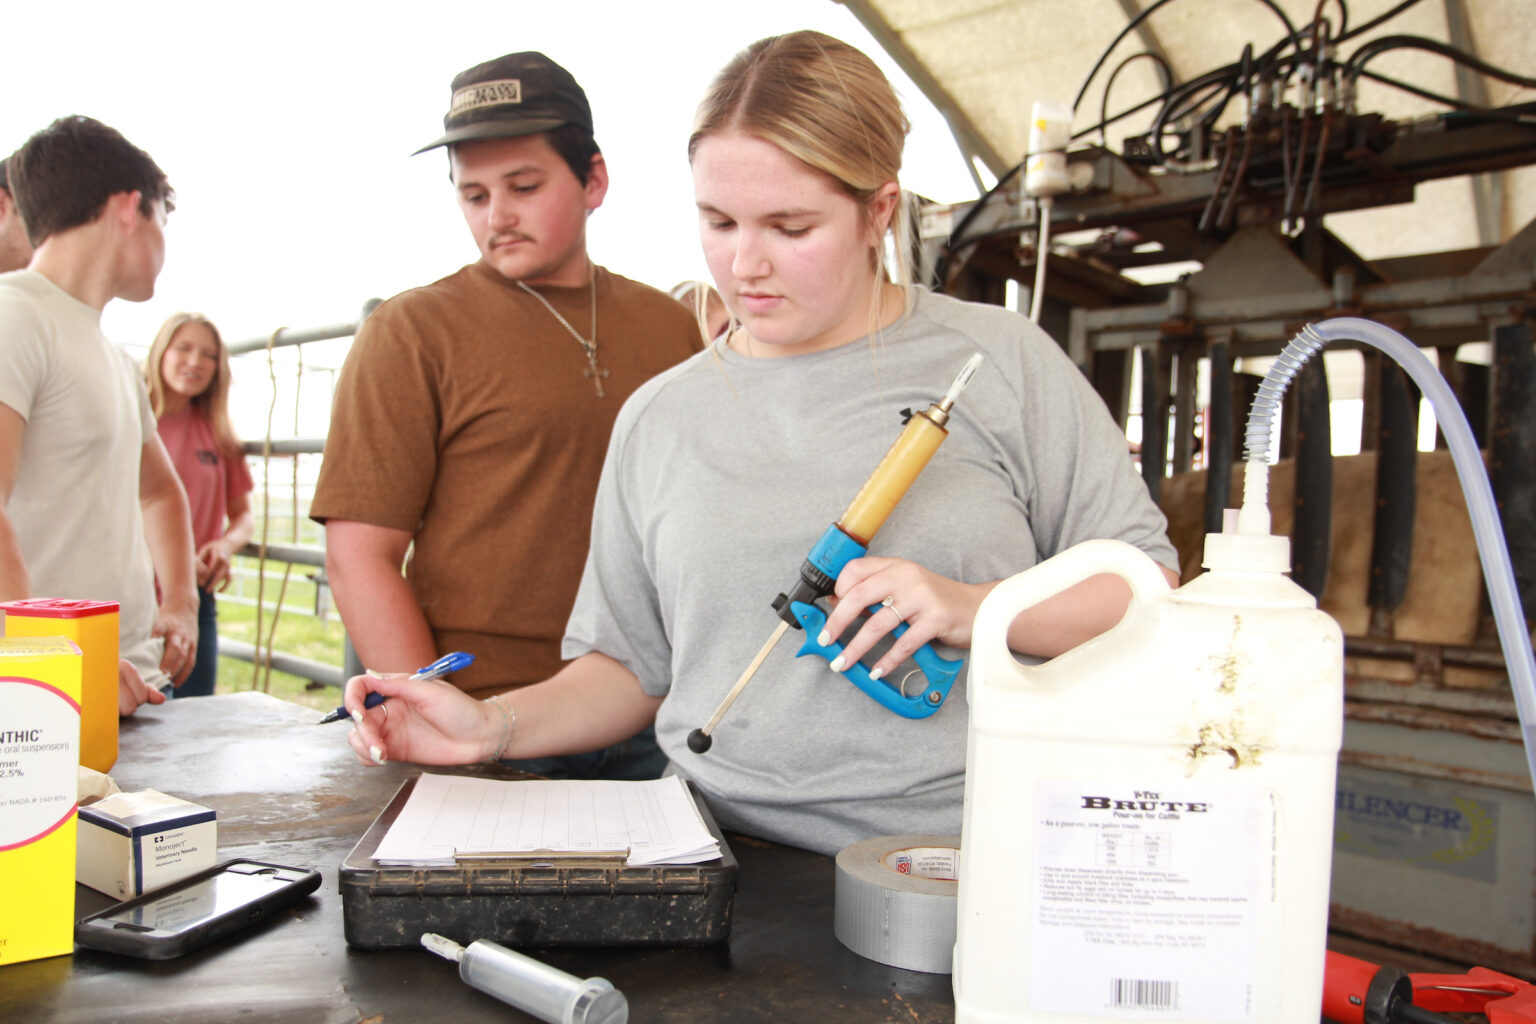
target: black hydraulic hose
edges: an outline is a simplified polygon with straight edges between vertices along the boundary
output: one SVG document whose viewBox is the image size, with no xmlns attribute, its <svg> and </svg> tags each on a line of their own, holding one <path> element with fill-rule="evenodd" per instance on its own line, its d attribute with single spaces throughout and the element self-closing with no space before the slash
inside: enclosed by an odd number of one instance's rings
<svg viewBox="0 0 1536 1024">
<path fill-rule="evenodd" d="M 1197 231 L 1205 232 L 1211 225 L 1224 184 L 1237 147 L 1235 138 L 1229 133 L 1223 140 L 1224 153 L 1206 205 L 1197 223 Z"/>
<path fill-rule="evenodd" d="M 1349 31 L 1345 31 L 1341 24 L 1340 33 L 1335 42 L 1340 43 L 1364 33 L 1396 16 L 1416 4 L 1420 0 L 1403 0 L 1403 2 Z"/>
<path fill-rule="evenodd" d="M 1172 70 L 1159 55 L 1144 51 L 1122 60 L 1111 73 L 1104 90 L 1099 122 L 1071 135 L 1073 142 L 1104 131 L 1109 125 L 1161 103 L 1149 137 L 1159 158 L 1163 157 L 1162 134 L 1168 124 L 1198 114 L 1200 125 L 1213 125 L 1238 91 L 1275 74 L 1282 89 L 1296 69 L 1317 55 L 1301 51 L 1303 37 L 1274 0 L 1262 0 L 1286 25 L 1286 35 L 1254 61 L 1250 44 L 1240 62 L 1220 67 L 1177 87 L 1171 86 Z M 1378 54 L 1401 48 L 1418 49 L 1444 56 L 1477 72 L 1526 88 L 1536 88 L 1536 80 L 1495 66 L 1448 44 L 1420 36 L 1392 35 L 1364 42 L 1344 63 L 1329 61 L 1319 74 L 1341 67 L 1350 81 L 1365 77 L 1476 117 L 1526 121 L 1528 117 L 1477 107 L 1365 68 L 1366 63 Z M 1299 213 L 1313 212 L 1329 131 L 1326 121 L 1321 122 L 1316 152 L 1309 152 L 1311 114 L 1301 111 L 1298 137 L 1292 141 L 1289 123 L 1283 128 L 1284 216 L 1288 222 Z M 1157 62 L 1164 75 L 1164 92 L 1112 116 L 1107 113 L 1109 93 L 1122 68 L 1142 56 Z M 1229 138 L 1212 198 L 1200 222 L 1225 225 L 1243 174 L 1251 138 L 1245 133 L 1243 158 L 1237 160 L 1236 172 L 1229 175 L 1237 140 Z M 1009 169 L 967 212 L 953 230 L 935 269 L 935 285 L 941 287 L 954 255 L 975 240 L 965 235 L 983 208 L 1005 189 L 1024 167 L 1023 161 Z M 1403 0 L 1375 17 L 1351 28 L 1347 0 L 1333 0 L 1340 15 L 1335 45 L 1368 32 L 1414 6 L 1420 0 Z M 1120 41 L 1169 0 L 1156 0 L 1130 20 L 1095 62 L 1073 102 L 1074 111 Z M 1304 27 L 1319 46 L 1329 35 L 1323 13 L 1330 0 L 1318 0 L 1311 23 Z"/>
<path fill-rule="evenodd" d="M 1218 228 L 1225 228 L 1229 223 L 1235 198 L 1247 169 L 1251 150 L 1254 132 L 1250 130 L 1245 130 L 1241 155 L 1233 181 L 1232 185 L 1224 201 L 1216 223 Z"/>
<path fill-rule="evenodd" d="M 1249 83 L 1255 78 L 1267 77 L 1270 73 L 1284 69 L 1289 78 L 1289 65 L 1294 65 L 1300 58 L 1296 55 L 1284 58 L 1278 56 L 1292 40 L 1286 39 L 1277 43 L 1255 60 L 1250 68 L 1244 69 L 1240 61 L 1214 69 L 1202 76 L 1202 80 L 1206 78 L 1222 78 L 1234 74 L 1245 76 L 1244 81 Z M 1073 134 L 1072 141 L 1076 141 L 1101 131 L 1108 125 L 1140 112 L 1154 104 L 1161 103 L 1168 104 L 1172 99 L 1173 90 L 1166 90 L 1163 94 L 1149 98 L 1099 123 L 1087 127 Z M 1199 86 L 1201 79 L 1177 87 L 1182 90 L 1191 86 Z M 1163 123 L 1175 119 L 1164 116 Z"/>
<path fill-rule="evenodd" d="M 1160 138 L 1161 126 L 1168 121 L 1167 112 L 1175 98 L 1173 92 L 1179 91 L 1178 101 L 1188 97 L 1192 91 L 1204 89 L 1210 92 L 1227 83 L 1229 77 L 1237 79 L 1245 73 L 1241 62 L 1235 62 L 1204 74 L 1201 78 L 1148 99 L 1110 117 L 1101 116 L 1101 121 L 1072 134 L 1071 141 L 1076 141 L 1102 131 L 1110 124 L 1140 112 L 1157 103 L 1164 103 L 1154 138 Z M 951 231 L 948 239 L 935 265 L 932 284 L 938 290 L 942 290 L 952 258 L 977 239 L 967 237 L 966 232 L 985 206 L 995 198 L 1025 166 L 1022 161 L 1009 169 L 966 213 Z M 1278 42 L 1253 63 L 1249 75 L 1264 74 L 1293 38 L 1287 38 Z M 1131 27 L 1158 5 L 1169 0 L 1160 0 L 1132 22 Z M 1202 96 L 1195 101 L 1196 106 L 1208 97 Z M 1158 150 L 1159 156 L 1163 155 L 1159 143 Z M 1131 59 L 1127 58 L 1116 71 Z M 1106 86 L 1106 94 L 1113 79 Z"/>
<path fill-rule="evenodd" d="M 1230 78 L 1228 87 L 1219 102 L 1215 104 L 1200 117 L 1199 123 L 1206 126 L 1214 124 L 1231 100 L 1238 92 L 1246 90 L 1251 73 L 1252 55 L 1252 43 L 1246 44 L 1239 62 L 1237 73 Z"/>
<path fill-rule="evenodd" d="M 1172 69 L 1167 60 L 1160 55 L 1150 51 L 1141 51 L 1127 57 L 1114 68 L 1106 82 L 1101 98 L 1100 120 L 1099 125 L 1101 129 L 1109 123 L 1107 112 L 1108 101 L 1115 81 L 1122 70 L 1133 61 L 1139 58 L 1149 58 L 1162 70 L 1163 88 L 1162 96 L 1167 96 L 1174 86 Z M 1106 136 L 1100 141 L 1107 149 L 1108 141 Z"/>
<path fill-rule="evenodd" d="M 971 241 L 964 234 L 980 212 L 1023 168 L 1025 161 L 1020 161 L 1003 174 L 995 185 L 977 200 L 951 231 L 943 251 L 935 264 L 933 285 L 936 290 L 942 290 L 952 256 Z M 1171 0 L 1157 0 L 1152 5 L 1132 19 L 1099 58 L 1085 80 L 1073 104 L 1074 113 L 1088 85 L 1106 61 L 1114 48 L 1120 41 L 1154 10 Z"/>
<path fill-rule="evenodd" d="M 1282 178 L 1286 194 L 1289 195 L 1291 188 L 1291 128 L 1289 116 L 1285 116 L 1281 123 L 1281 158 Z"/>
<path fill-rule="evenodd" d="M 1107 60 L 1114 49 L 1125 37 L 1156 10 L 1172 0 L 1155 0 L 1155 2 L 1135 16 L 1116 36 L 1101 54 L 1082 83 L 1072 105 L 1074 112 L 1081 103 L 1090 83 Z"/>
<path fill-rule="evenodd" d="M 1526 77 L 1488 63 L 1462 50 L 1429 38 L 1409 35 L 1384 36 L 1364 44 L 1351 55 L 1345 65 L 1347 76 L 1352 80 L 1358 77 L 1366 61 L 1379 54 L 1394 49 L 1416 49 L 1441 55 L 1483 74 L 1526 88 L 1536 88 L 1536 78 Z"/>
<path fill-rule="evenodd" d="M 1004 190 L 1024 167 L 1027 159 L 1009 168 L 999 180 L 971 206 L 951 231 L 943 249 L 935 263 L 931 285 L 935 290 L 942 291 L 952 259 L 963 249 L 979 239 L 967 237 L 966 232 L 988 203 Z M 1166 101 L 1168 93 L 1147 100 L 1098 123 L 1073 134 L 1070 141 L 1076 141 L 1103 129 L 1110 124 L 1135 114 L 1157 103 Z"/>
<path fill-rule="evenodd" d="M 942 290 L 951 257 L 970 241 L 964 234 L 980 212 L 1018 173 L 1025 166 L 1022 161 L 1009 169 L 967 212 L 952 230 L 943 251 L 935 265 L 933 286 L 938 290 Z M 1089 85 L 1119 42 L 1157 9 L 1172 0 L 1156 0 L 1151 5 L 1131 19 L 1100 56 L 1088 74 L 1072 104 L 1075 113 Z M 1118 115 L 1116 120 L 1143 108 L 1149 103 Z M 1108 122 L 1101 116 L 1101 122 L 1096 128 L 1102 129 Z M 1276 8 L 1277 12 L 1289 27 L 1289 20 Z M 1155 98 L 1151 102 L 1166 98 L 1166 91 L 1164 96 Z M 1264 0 L 1273 7 L 1272 0 Z M 1074 140 L 1081 135 L 1073 135 Z"/>
<path fill-rule="evenodd" d="M 935 264 L 932 283 L 933 289 L 942 291 L 951 261 L 962 249 L 976 240 L 966 236 L 966 232 L 986 205 L 1005 189 L 1024 167 L 1028 158 L 1026 154 L 1026 159 L 1010 167 L 991 188 L 974 203 L 951 231 L 944 247 Z M 1111 123 L 1133 115 L 1154 104 L 1166 100 L 1166 93 L 1153 97 L 1097 124 L 1072 135 L 1070 140 L 1075 141 L 1102 129 Z"/>
<path fill-rule="evenodd" d="M 1209 99 L 1217 90 L 1230 90 L 1230 82 L 1226 79 L 1236 76 L 1236 65 L 1230 65 L 1205 74 L 1178 88 L 1167 98 L 1154 121 L 1148 136 L 1155 143 L 1158 153 L 1162 155 L 1162 134 L 1167 123 L 1177 121 Z M 1204 93 L 1185 105 L 1186 109 L 1173 113 L 1174 108 L 1203 89 Z"/>
<path fill-rule="evenodd" d="M 1156 0 L 1132 19 L 1131 19 L 1100 56 L 1084 81 L 1072 105 L 1074 112 L 1080 104 L 1091 82 L 1107 60 L 1110 54 L 1120 41 L 1155 11 L 1172 0 Z M 1296 28 L 1289 18 L 1274 0 L 1259 0 L 1271 9 L 1286 27 L 1286 41 L 1293 40 L 1297 37 Z"/>
<path fill-rule="evenodd" d="M 1075 142 L 1081 139 L 1101 131 L 1109 125 L 1140 112 L 1156 103 L 1162 102 L 1165 98 L 1165 94 L 1150 98 L 1111 117 L 1072 134 L 1071 141 Z"/>
<path fill-rule="evenodd" d="M 1302 110 L 1299 119 L 1299 138 L 1295 155 L 1295 166 L 1285 197 L 1284 216 L 1287 221 L 1292 220 L 1297 196 L 1305 170 L 1311 120 L 1310 112 Z"/>
<path fill-rule="evenodd" d="M 1105 116 L 1107 103 L 1101 105 L 1101 122 L 1071 135 L 1072 142 L 1104 130 L 1110 124 L 1139 112 L 1156 103 L 1163 103 L 1152 139 L 1160 140 L 1162 127 L 1169 119 L 1168 114 L 1176 104 L 1203 89 L 1208 90 L 1190 105 L 1191 110 L 1206 102 L 1217 88 L 1224 87 L 1225 95 L 1216 107 L 1202 115 L 1202 122 L 1208 124 L 1218 117 L 1237 88 L 1245 87 L 1255 75 L 1264 76 L 1284 63 L 1278 59 L 1288 46 L 1299 45 L 1301 38 L 1295 26 L 1274 0 L 1259 0 L 1273 11 L 1286 27 L 1286 34 L 1248 68 L 1236 63 L 1219 68 L 1176 90 L 1166 89 L 1163 93 L 1111 117 Z M 966 232 L 986 205 L 1005 189 L 1024 167 L 1023 160 L 1012 167 L 974 203 L 952 230 L 935 266 L 933 286 L 941 291 L 953 257 L 976 239 L 967 238 Z M 1131 19 L 1095 62 L 1073 102 L 1073 111 L 1079 106 L 1089 86 L 1120 41 L 1156 10 L 1172 0 L 1155 1 Z M 1348 16 L 1343 0 L 1338 0 L 1341 12 L 1341 25 Z M 1128 62 L 1129 58 L 1115 69 L 1105 91 L 1107 96 L 1114 74 Z M 1157 141 L 1157 154 L 1162 155 L 1161 142 Z M 1245 49 L 1245 59 L 1251 51 Z"/>
<path fill-rule="evenodd" d="M 1479 111 L 1483 109 L 1456 98 L 1445 96 L 1400 80 L 1362 68 L 1360 72 L 1360 77 L 1372 79 L 1386 85 L 1417 96 L 1458 110 L 1469 111 Z"/>
<path fill-rule="evenodd" d="M 1339 30 L 1341 36 L 1346 31 L 1348 19 L 1348 7 L 1345 0 L 1335 0 L 1340 15 Z M 1322 11 L 1329 0 L 1319 0 L 1312 19 L 1315 24 L 1322 20 Z"/>
<path fill-rule="evenodd" d="M 974 203 L 953 229 L 934 267 L 932 286 L 935 291 L 943 291 L 951 259 L 959 250 L 973 241 L 965 236 L 965 232 L 981 211 L 996 195 L 1003 191 L 1024 166 L 1024 161 L 1012 167 L 982 196 Z"/>
<path fill-rule="evenodd" d="M 1320 129 L 1312 175 L 1302 205 L 1302 214 L 1309 215 L 1315 212 L 1317 188 L 1326 156 L 1330 132 L 1331 121 L 1326 113 L 1320 116 Z"/>
<path fill-rule="evenodd" d="M 1299 138 L 1295 152 L 1295 163 L 1293 169 L 1288 158 L 1284 162 L 1284 172 L 1285 190 L 1282 216 L 1283 222 L 1287 225 L 1293 221 L 1297 190 L 1304 172 L 1310 121 L 1308 112 L 1302 111 L 1299 118 L 1300 124 Z M 1285 142 L 1289 143 L 1289 124 L 1284 129 Z"/>
</svg>

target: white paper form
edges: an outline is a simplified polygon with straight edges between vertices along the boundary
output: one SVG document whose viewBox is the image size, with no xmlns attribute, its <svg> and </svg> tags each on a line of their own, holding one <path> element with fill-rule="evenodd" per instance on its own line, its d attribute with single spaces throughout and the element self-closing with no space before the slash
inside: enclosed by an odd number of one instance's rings
<svg viewBox="0 0 1536 1024">
<path fill-rule="evenodd" d="M 451 863 L 457 855 L 537 852 L 592 853 L 627 851 L 626 864 L 697 863 L 719 857 L 718 844 L 703 823 L 692 797 L 679 777 L 645 781 L 581 780 L 508 781 L 424 773 L 374 853 L 375 861 L 395 863 Z"/>
</svg>

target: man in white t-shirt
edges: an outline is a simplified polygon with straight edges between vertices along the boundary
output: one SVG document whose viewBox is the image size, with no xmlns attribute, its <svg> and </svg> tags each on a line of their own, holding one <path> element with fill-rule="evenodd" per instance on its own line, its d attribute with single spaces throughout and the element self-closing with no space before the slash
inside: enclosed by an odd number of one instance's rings
<svg viewBox="0 0 1536 1024">
<path fill-rule="evenodd" d="M 32 248 L 10 191 L 5 159 L 0 161 L 0 273 L 26 268 L 32 254 Z"/>
<path fill-rule="evenodd" d="M 197 634 L 195 558 L 186 496 L 161 443 L 136 366 L 100 329 L 101 311 L 111 299 L 149 300 L 164 259 L 163 224 L 174 194 L 154 160 L 111 128 L 89 118 L 68 116 L 39 132 L 6 161 L 9 184 L 35 251 L 27 269 L 0 275 L 0 602 L 35 596 L 118 601 L 120 607 L 119 713 L 132 714 L 141 704 L 162 702 L 161 685 L 182 681 L 193 665 Z"/>
</svg>

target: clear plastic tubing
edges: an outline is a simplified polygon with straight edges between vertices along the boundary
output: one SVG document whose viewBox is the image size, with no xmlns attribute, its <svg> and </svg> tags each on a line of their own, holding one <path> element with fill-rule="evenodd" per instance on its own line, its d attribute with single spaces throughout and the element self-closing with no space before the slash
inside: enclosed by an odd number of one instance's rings
<svg viewBox="0 0 1536 1024">
<path fill-rule="evenodd" d="M 1267 479 L 1270 429 L 1286 387 L 1303 364 L 1329 341 L 1361 341 L 1395 359 L 1430 401 L 1453 458 L 1468 509 L 1520 722 L 1528 768 L 1536 788 L 1536 663 L 1497 508 L 1481 454 L 1459 402 L 1438 369 L 1404 335 L 1373 321 L 1360 318 L 1336 318 L 1306 327 L 1288 343 L 1261 384 L 1246 426 L 1244 492 L 1240 523 L 1252 519 L 1268 533 Z"/>
</svg>

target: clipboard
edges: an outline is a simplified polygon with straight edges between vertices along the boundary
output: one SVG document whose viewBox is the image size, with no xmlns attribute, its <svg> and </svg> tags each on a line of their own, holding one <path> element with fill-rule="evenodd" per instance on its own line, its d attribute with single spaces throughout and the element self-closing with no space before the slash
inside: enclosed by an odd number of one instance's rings
<svg viewBox="0 0 1536 1024">
<path fill-rule="evenodd" d="M 737 870 L 735 858 L 703 800 L 689 787 L 703 822 L 719 843 L 721 857 L 704 863 L 625 866 L 623 856 L 559 855 L 540 851 L 534 855 L 460 855 L 452 865 L 380 865 L 372 856 L 416 784 L 415 776 L 404 783 L 339 866 L 345 938 L 349 945 L 362 949 L 417 948 L 422 932 L 436 932 L 464 945 L 483 938 L 512 947 L 705 945 L 723 942 L 729 937 Z"/>
</svg>

